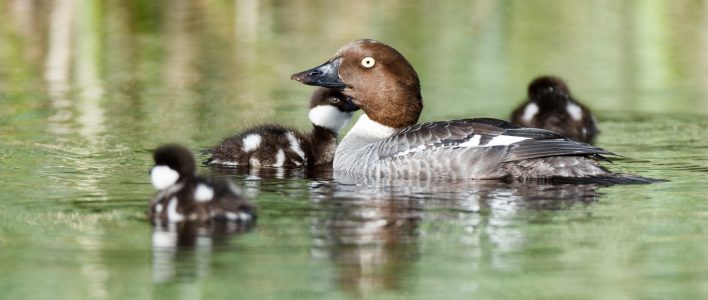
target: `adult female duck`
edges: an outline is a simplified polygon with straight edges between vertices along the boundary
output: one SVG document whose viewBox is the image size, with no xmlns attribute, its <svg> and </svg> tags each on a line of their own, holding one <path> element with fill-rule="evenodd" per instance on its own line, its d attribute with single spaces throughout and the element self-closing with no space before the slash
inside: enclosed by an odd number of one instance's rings
<svg viewBox="0 0 708 300">
<path fill-rule="evenodd" d="M 418 76 L 407 60 L 395 49 L 383 43 L 368 39 L 350 42 L 339 50 L 332 59 L 315 68 L 295 74 L 290 78 L 305 84 L 339 89 L 365 112 L 338 146 L 335 154 L 334 171 L 361 177 L 392 178 L 509 179 L 521 180 L 532 179 L 569 179 L 608 182 L 644 183 L 652 181 L 636 176 L 612 173 L 600 165 L 595 159 L 612 153 L 603 149 L 568 139 L 554 132 L 542 129 L 524 128 L 496 119 L 469 119 L 432 122 L 415 125 L 423 107 Z"/>
</svg>

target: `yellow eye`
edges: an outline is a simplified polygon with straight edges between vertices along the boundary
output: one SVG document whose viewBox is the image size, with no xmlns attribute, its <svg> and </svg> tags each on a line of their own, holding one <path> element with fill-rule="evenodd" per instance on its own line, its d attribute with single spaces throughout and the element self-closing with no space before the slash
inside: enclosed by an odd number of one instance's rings
<svg viewBox="0 0 708 300">
<path fill-rule="evenodd" d="M 375 60 L 371 57 L 366 57 L 362 59 L 361 64 L 363 67 L 368 68 L 372 68 L 375 64 Z"/>
</svg>

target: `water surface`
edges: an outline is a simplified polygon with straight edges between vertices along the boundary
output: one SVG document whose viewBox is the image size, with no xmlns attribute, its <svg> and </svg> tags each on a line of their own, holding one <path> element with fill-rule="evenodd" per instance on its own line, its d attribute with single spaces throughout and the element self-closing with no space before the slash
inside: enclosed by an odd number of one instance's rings
<svg viewBox="0 0 708 300">
<path fill-rule="evenodd" d="M 395 1 L 391 2 L 263 1 L 52 1 L 9 0 L 0 4 L 0 180 L 4 184 L 0 209 L 0 297 L 10 299 L 270 298 L 503 299 L 699 299 L 708 297 L 708 100 L 708 4 L 702 1 L 472 1 Z M 386 41 L 406 55 L 421 76 L 425 106 L 422 121 L 479 116 L 505 118 L 523 98 L 526 84 L 536 75 L 555 74 L 566 78 L 573 92 L 595 110 L 602 130 L 597 145 L 625 156 L 609 166 L 612 170 L 671 180 L 660 184 L 632 186 L 509 184 L 490 182 L 336 182 L 326 173 L 309 176 L 303 172 L 248 172 L 201 168 L 201 172 L 227 178 L 240 186 L 259 208 L 258 224 L 251 230 L 173 226 L 152 228 L 144 214 L 153 191 L 146 175 L 151 163 L 150 150 L 165 142 L 181 142 L 196 152 L 219 141 L 222 137 L 259 122 L 276 121 L 307 129 L 306 104 L 311 88 L 289 80 L 289 75 L 324 62 L 344 43 L 364 36 Z"/>
</svg>

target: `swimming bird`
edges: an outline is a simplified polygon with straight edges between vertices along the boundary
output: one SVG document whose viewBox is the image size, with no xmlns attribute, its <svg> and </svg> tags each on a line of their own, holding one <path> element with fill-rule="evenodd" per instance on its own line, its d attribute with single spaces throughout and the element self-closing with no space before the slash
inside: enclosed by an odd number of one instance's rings
<svg viewBox="0 0 708 300">
<path fill-rule="evenodd" d="M 308 116 L 313 125 L 312 131 L 308 133 L 303 133 L 291 128 L 275 124 L 266 124 L 247 129 L 233 136 L 224 139 L 217 145 L 205 151 L 210 156 L 206 161 L 206 165 L 268 167 L 331 166 L 337 144 L 338 133 L 348 122 L 358 108 L 339 91 L 326 88 L 318 88 L 311 96 Z"/>
<path fill-rule="evenodd" d="M 516 125 L 551 130 L 571 139 L 591 144 L 599 131 L 596 124 L 596 120 L 589 109 L 573 97 L 567 85 L 561 78 L 550 76 L 542 76 L 533 80 L 528 87 L 528 99 L 512 113 L 511 122 Z"/>
<path fill-rule="evenodd" d="M 218 221 L 236 222 L 237 224 L 250 225 L 256 220 L 255 208 L 242 196 L 237 188 L 228 182 L 213 178 L 197 176 L 195 170 L 195 161 L 191 152 L 182 146 L 174 144 L 160 146 L 153 153 L 155 165 L 149 172 L 152 184 L 157 191 L 150 204 L 148 213 L 151 220 L 156 223 L 163 222 L 170 222 L 193 221 L 197 222 Z"/>
<path fill-rule="evenodd" d="M 509 179 L 518 180 L 566 178 L 583 179 L 595 179 L 607 182 L 650 182 L 638 176 L 613 173 L 599 164 L 595 159 L 613 154 L 606 150 L 569 139 L 557 133 L 541 129 L 520 127 L 505 121 L 486 118 L 438 121 L 416 124 L 423 107 L 419 78 L 413 68 L 403 55 L 389 45 L 373 40 L 365 39 L 350 42 L 337 51 L 333 57 L 320 66 L 291 75 L 291 79 L 310 85 L 321 86 L 340 90 L 363 110 L 363 114 L 337 147 L 333 164 L 335 174 L 368 178 L 400 178 Z"/>
</svg>

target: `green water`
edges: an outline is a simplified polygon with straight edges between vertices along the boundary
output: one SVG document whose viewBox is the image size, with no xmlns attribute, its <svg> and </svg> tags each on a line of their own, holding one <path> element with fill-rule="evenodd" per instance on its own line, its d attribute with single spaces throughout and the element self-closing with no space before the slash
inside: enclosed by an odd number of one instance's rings
<svg viewBox="0 0 708 300">
<path fill-rule="evenodd" d="M 10 0 L 0 3 L 0 245 L 0 299 L 233 299 L 330 299 L 351 298 L 430 299 L 708 299 L 708 100 L 708 4 L 702 1 L 454 1 L 345 1 L 162 1 L 76 0 L 38 1 Z M 310 179 L 300 172 L 238 172 L 201 168 L 201 172 L 228 178 L 240 186 L 259 208 L 258 224 L 249 232 L 231 235 L 209 234 L 202 229 L 154 230 L 144 215 L 153 191 L 146 173 L 151 164 L 150 150 L 165 142 L 181 142 L 195 151 L 217 143 L 222 137 L 259 122 L 275 121 L 307 129 L 306 104 L 311 88 L 289 80 L 289 75 L 326 61 L 344 42 L 365 37 L 386 41 L 407 56 L 421 77 L 426 108 L 421 120 L 487 116 L 505 118 L 523 98 L 526 84 L 535 76 L 549 73 L 565 77 L 574 93 L 596 111 L 602 132 L 597 145 L 626 156 L 609 167 L 614 170 L 670 180 L 660 184 L 616 187 L 520 185 L 493 183 L 432 184 L 412 182 L 342 184 L 322 176 Z"/>
</svg>

